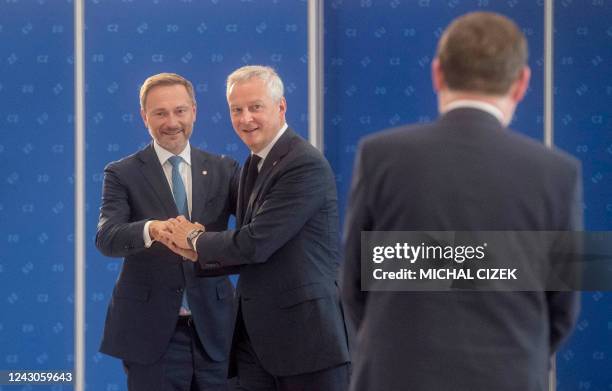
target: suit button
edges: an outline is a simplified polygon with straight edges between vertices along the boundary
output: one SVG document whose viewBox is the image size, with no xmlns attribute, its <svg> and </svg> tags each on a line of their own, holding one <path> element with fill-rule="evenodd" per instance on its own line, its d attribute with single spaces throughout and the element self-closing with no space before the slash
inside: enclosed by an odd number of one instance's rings
<svg viewBox="0 0 612 391">
<path fill-rule="evenodd" d="M 178 288 L 177 290 L 176 288 L 176 293 L 182 294 L 183 293 L 183 289 L 182 288 Z"/>
</svg>

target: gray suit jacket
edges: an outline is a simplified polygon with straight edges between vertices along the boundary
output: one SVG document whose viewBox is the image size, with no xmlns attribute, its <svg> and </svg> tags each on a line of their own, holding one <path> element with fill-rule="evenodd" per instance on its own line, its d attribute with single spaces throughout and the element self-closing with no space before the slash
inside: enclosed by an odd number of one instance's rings
<svg viewBox="0 0 612 391">
<path fill-rule="evenodd" d="M 451 111 L 434 123 L 400 128 L 367 137 L 360 145 L 353 175 L 353 181 L 346 221 L 346 255 L 342 290 L 344 302 L 358 330 L 352 387 L 353 391 L 509 390 L 545 390 L 549 360 L 561 342 L 570 332 L 578 313 L 578 294 L 569 292 L 361 292 L 360 287 L 360 232 L 365 231 L 501 231 L 572 230 L 581 228 L 580 169 L 576 160 L 563 153 L 547 149 L 538 143 L 504 128 L 494 117 L 483 111 L 463 108 Z"/>
<path fill-rule="evenodd" d="M 216 268 L 240 272 L 237 294 L 244 322 L 254 350 L 265 369 L 274 376 L 287 376 L 313 372 L 338 365 L 349 361 L 346 329 L 336 280 L 339 263 L 339 244 L 337 198 L 334 176 L 328 163 L 320 152 L 290 129 L 286 129 L 265 159 L 247 205 L 243 205 L 239 196 L 237 229 L 221 232 L 205 232 L 196 243 L 202 269 L 212 271 Z M 241 192 L 245 181 L 244 169 L 240 182 Z"/>
<path fill-rule="evenodd" d="M 106 168 L 96 242 L 98 248 L 105 256 L 125 258 L 109 304 L 101 347 L 101 352 L 130 361 L 147 364 L 157 361 L 165 351 L 174 332 L 182 297 L 186 284 L 182 268 L 185 261 L 157 241 L 148 249 L 144 247 L 143 232 L 146 221 L 153 219 L 164 220 L 178 215 L 171 190 L 152 145 L 119 161 L 110 163 Z M 206 225 L 209 230 L 226 230 L 229 216 L 234 213 L 239 169 L 237 162 L 229 158 L 210 154 L 191 147 L 193 209 L 191 219 Z M 195 279 L 188 291 L 188 298 L 196 327 L 205 350 L 214 361 L 228 360 L 234 318 L 233 288 L 227 276 Z"/>
</svg>

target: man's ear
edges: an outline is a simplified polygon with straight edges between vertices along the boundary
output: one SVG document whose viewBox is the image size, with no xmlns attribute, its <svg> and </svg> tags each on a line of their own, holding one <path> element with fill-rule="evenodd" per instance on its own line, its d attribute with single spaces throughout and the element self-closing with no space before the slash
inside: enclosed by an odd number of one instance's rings
<svg viewBox="0 0 612 391">
<path fill-rule="evenodd" d="M 146 113 L 144 109 L 141 109 L 140 111 L 141 117 L 146 128 L 148 128 L 148 123 Z"/>
<path fill-rule="evenodd" d="M 524 66 L 522 70 L 521 70 L 517 79 L 513 84 L 511 88 L 510 94 L 510 98 L 516 103 L 520 102 L 524 97 L 528 88 L 531 74 L 530 68 L 528 66 Z"/>
<path fill-rule="evenodd" d="M 440 63 L 438 58 L 436 58 L 431 62 L 431 67 L 432 85 L 435 92 L 438 93 L 443 89 L 447 87 L 446 86 L 443 73 L 441 69 Z"/>
</svg>

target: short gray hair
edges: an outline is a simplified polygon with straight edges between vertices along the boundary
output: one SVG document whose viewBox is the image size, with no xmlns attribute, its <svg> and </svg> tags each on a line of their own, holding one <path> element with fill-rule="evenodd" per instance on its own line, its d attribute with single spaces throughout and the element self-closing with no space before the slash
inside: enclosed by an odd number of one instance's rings
<svg viewBox="0 0 612 391">
<path fill-rule="evenodd" d="M 229 97 L 230 91 L 236 84 L 247 81 L 255 77 L 256 77 L 264 81 L 267 87 L 267 91 L 270 98 L 275 102 L 280 100 L 284 95 L 284 87 L 282 81 L 274 69 L 270 67 L 259 65 L 248 65 L 237 69 L 228 76 L 226 84 L 226 98 Z"/>
</svg>

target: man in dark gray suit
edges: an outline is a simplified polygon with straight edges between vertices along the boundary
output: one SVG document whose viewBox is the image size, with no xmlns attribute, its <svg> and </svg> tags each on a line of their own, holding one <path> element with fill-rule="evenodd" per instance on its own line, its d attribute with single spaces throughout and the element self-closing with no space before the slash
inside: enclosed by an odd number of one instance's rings
<svg viewBox="0 0 612 391">
<path fill-rule="evenodd" d="M 180 76 L 169 72 L 148 77 L 140 91 L 141 115 L 154 141 L 141 151 L 106 166 L 96 245 L 105 256 L 125 258 L 109 305 L 100 352 L 122 359 L 128 378 L 128 390 L 133 391 L 166 391 L 225 390 L 227 386 L 228 359 L 234 318 L 233 288 L 227 277 L 195 278 L 194 264 L 177 255 L 159 242 L 161 232 L 169 228 L 167 219 L 182 215 L 204 224 L 212 230 L 226 230 L 229 216 L 235 212 L 238 174 L 238 163 L 228 157 L 214 155 L 190 146 L 189 140 L 196 117 L 196 104 L 192 83 Z"/>
<path fill-rule="evenodd" d="M 401 127 L 370 136 L 361 142 L 357 155 L 346 222 L 346 259 L 343 274 L 342 296 L 358 332 L 351 391 L 513 390 L 545 390 L 550 359 L 571 330 L 578 312 L 578 294 L 571 292 L 535 291 L 509 292 L 373 292 L 361 291 L 361 231 L 558 231 L 581 229 L 580 168 L 576 160 L 559 151 L 551 150 L 506 128 L 518 103 L 527 89 L 530 73 L 526 63 L 527 51 L 525 38 L 515 24 L 503 16 L 491 13 L 472 13 L 458 18 L 446 30 L 440 40 L 432 68 L 433 84 L 438 96 L 440 118 L 433 123 Z"/>
<path fill-rule="evenodd" d="M 233 344 L 232 361 L 237 371 L 239 386 L 241 390 L 331 391 L 347 389 L 349 374 L 347 333 L 336 281 L 339 264 L 339 244 L 337 198 L 334 176 L 328 163 L 321 153 L 287 126 L 285 119 L 287 104 L 283 95 L 283 83 L 272 68 L 260 66 L 246 66 L 235 71 L 227 79 L 227 96 L 233 128 L 251 151 L 240 178 L 236 229 L 217 233 L 206 225 L 205 231 L 181 218 L 174 222 L 173 231 L 166 244 L 185 256 L 198 261 L 206 272 L 238 271 L 240 275 L 237 291 L 239 309 Z"/>
</svg>

